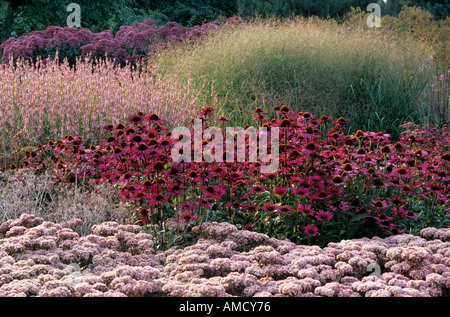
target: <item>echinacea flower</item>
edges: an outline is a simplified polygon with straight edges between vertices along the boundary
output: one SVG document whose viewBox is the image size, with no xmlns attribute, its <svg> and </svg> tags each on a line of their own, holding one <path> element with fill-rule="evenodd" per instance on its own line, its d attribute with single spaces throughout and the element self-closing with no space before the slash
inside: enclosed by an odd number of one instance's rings
<svg viewBox="0 0 450 317">
<path fill-rule="evenodd" d="M 373 200 L 372 198 L 372 204 L 370 205 L 376 208 L 387 208 L 389 206 L 389 202 L 385 199 L 378 199 L 374 198 Z"/>
<path fill-rule="evenodd" d="M 164 164 L 160 161 L 158 161 L 154 163 L 153 168 L 154 170 L 159 171 L 160 171 L 164 169 Z"/>
<path fill-rule="evenodd" d="M 314 225 L 308 224 L 308 225 L 304 227 L 304 233 L 309 236 L 311 237 L 316 236 L 319 232 L 318 228 Z"/>
<path fill-rule="evenodd" d="M 148 214 L 149 214 L 147 209 L 145 208 L 140 208 L 138 211 L 138 219 L 139 219 L 145 224 L 149 223 L 148 222 Z"/>
<path fill-rule="evenodd" d="M 148 196 L 150 205 L 161 204 L 162 204 L 169 199 L 169 195 L 167 194 L 155 193 L 157 194 L 151 194 Z"/>
<path fill-rule="evenodd" d="M 332 219 L 333 218 L 333 214 L 331 212 L 322 210 L 319 210 L 315 215 L 316 219 L 320 221 L 327 221 Z"/>
<path fill-rule="evenodd" d="M 259 207 L 255 204 L 249 203 L 245 204 L 242 204 L 241 207 L 245 210 L 249 212 L 255 212 L 257 211 Z"/>
<path fill-rule="evenodd" d="M 251 192 L 254 193 L 258 194 L 263 192 L 266 191 L 265 186 L 261 184 L 257 184 L 252 187 Z"/>
<path fill-rule="evenodd" d="M 304 197 L 308 195 L 309 193 L 309 189 L 307 188 L 301 187 L 297 187 L 293 189 L 293 194 L 297 196 Z"/>
<path fill-rule="evenodd" d="M 186 211 L 184 212 L 180 212 L 180 219 L 184 220 L 187 223 L 192 222 L 190 221 L 195 221 L 198 217 L 198 215 L 196 214 L 194 214 L 190 211 Z"/>
<path fill-rule="evenodd" d="M 138 125 L 136 124 L 138 124 L 142 122 L 143 120 L 143 113 L 141 112 L 132 116 L 128 119 L 130 123 Z"/>
<path fill-rule="evenodd" d="M 149 195 L 147 195 L 147 194 L 141 191 L 136 191 L 129 197 L 133 200 L 136 200 L 144 198 Z"/>
<path fill-rule="evenodd" d="M 306 152 L 309 153 L 314 153 L 316 150 L 316 146 L 314 142 L 310 142 L 306 144 Z"/>
<path fill-rule="evenodd" d="M 119 178 L 118 182 L 121 183 L 125 183 L 129 185 L 134 179 L 138 174 L 138 173 L 131 171 L 125 173 Z"/>
<path fill-rule="evenodd" d="M 388 228 L 390 223 L 391 223 L 394 218 L 386 215 L 387 214 L 382 214 L 378 216 L 373 218 L 376 224 L 381 228 Z"/>
<path fill-rule="evenodd" d="M 278 212 L 282 214 L 288 214 L 292 213 L 292 207 L 288 206 L 282 206 L 277 208 L 277 212 Z"/>
<path fill-rule="evenodd" d="M 216 122 L 221 123 L 230 122 L 230 120 L 223 116 L 222 116 L 219 118 L 215 119 Z"/>
<path fill-rule="evenodd" d="M 195 208 L 196 207 L 192 204 L 188 202 L 184 202 L 180 204 L 179 207 L 186 210 L 194 210 Z"/>
<path fill-rule="evenodd" d="M 207 186 L 200 186 L 200 188 L 206 197 L 212 198 L 217 200 L 221 199 L 226 192 L 226 187 L 223 185 L 218 185 L 212 186 L 214 185 L 209 185 Z"/>
<path fill-rule="evenodd" d="M 277 206 L 275 204 L 271 203 L 265 203 L 263 206 L 263 210 L 269 212 L 273 212 L 277 210 Z"/>
<path fill-rule="evenodd" d="M 286 195 L 287 193 L 287 187 L 283 187 L 283 186 L 276 185 L 275 187 L 274 194 L 281 196 Z"/>
<path fill-rule="evenodd" d="M 296 210 L 303 214 L 308 215 L 312 215 L 316 212 L 315 211 L 311 206 L 312 205 L 299 205 Z"/>
<path fill-rule="evenodd" d="M 343 181 L 342 177 L 339 175 L 335 175 L 332 177 L 332 181 L 337 184 L 341 184 Z"/>
<path fill-rule="evenodd" d="M 153 113 L 146 117 L 146 120 L 151 124 L 158 125 L 164 122 L 164 120 L 160 118 L 157 114 Z"/>
<path fill-rule="evenodd" d="M 446 152 L 447 153 L 445 153 L 441 156 L 441 160 L 442 159 L 446 161 L 450 161 L 450 154 Z"/>
<path fill-rule="evenodd" d="M 243 229 L 246 230 L 250 230 L 248 231 L 252 230 L 256 227 L 255 225 L 251 223 L 246 223 L 248 224 L 244 225 Z"/>
<path fill-rule="evenodd" d="M 178 196 L 182 195 L 185 191 L 187 187 L 183 184 L 179 184 L 175 182 L 168 185 L 167 190 L 171 195 Z"/>
<path fill-rule="evenodd" d="M 198 205 L 202 208 L 209 208 L 213 206 L 215 204 L 209 199 L 204 199 L 196 198 L 197 202 Z"/>
</svg>

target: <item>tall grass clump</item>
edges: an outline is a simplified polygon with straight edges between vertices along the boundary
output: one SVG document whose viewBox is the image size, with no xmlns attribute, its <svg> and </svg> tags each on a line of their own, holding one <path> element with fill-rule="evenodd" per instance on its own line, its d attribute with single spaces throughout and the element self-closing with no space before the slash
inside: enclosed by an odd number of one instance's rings
<svg viewBox="0 0 450 317">
<path fill-rule="evenodd" d="M 399 135 L 399 125 L 406 121 L 421 122 L 422 116 L 418 108 L 420 96 L 425 87 L 430 86 L 431 76 L 422 65 L 430 53 L 418 42 L 398 37 L 392 32 L 362 26 L 342 25 L 335 21 L 313 18 L 293 17 L 288 19 L 264 19 L 256 18 L 232 27 L 225 28 L 189 48 L 166 51 L 151 60 L 158 70 L 167 75 L 178 74 L 182 77 L 192 77 L 194 81 L 207 81 L 218 97 L 218 108 L 239 124 L 251 123 L 251 118 L 244 115 L 259 105 L 270 113 L 272 105 L 288 104 L 296 111 L 308 111 L 337 117 L 341 116 L 351 119 L 351 130 L 375 130 L 390 133 L 395 137 Z M 200 96 L 201 103 L 206 105 L 212 102 L 211 90 L 204 90 Z"/>
<path fill-rule="evenodd" d="M 13 62 L 0 66 L 0 163 L 11 163 L 13 154 L 24 147 L 62 138 L 67 135 L 81 135 L 90 142 L 98 142 L 106 133 L 105 126 L 114 125 L 137 112 L 154 112 L 163 113 L 168 120 L 168 125 L 172 127 L 182 125 L 196 113 L 200 88 L 190 81 L 181 81 L 175 76 L 162 78 L 154 74 L 149 67 L 140 66 L 141 71 L 137 71 L 128 66 L 123 68 L 114 67 L 114 61 L 108 60 L 95 64 L 78 62 L 76 71 L 68 65 L 67 59 L 62 65 L 57 60 L 39 61 L 34 67 L 28 62 L 17 62 L 14 67 Z"/>
</svg>

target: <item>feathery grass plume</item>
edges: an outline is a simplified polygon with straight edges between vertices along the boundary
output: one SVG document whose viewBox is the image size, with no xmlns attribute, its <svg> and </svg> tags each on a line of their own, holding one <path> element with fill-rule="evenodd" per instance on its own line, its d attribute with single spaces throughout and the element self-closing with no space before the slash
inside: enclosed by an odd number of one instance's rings
<svg viewBox="0 0 450 317">
<path fill-rule="evenodd" d="M 94 65 L 90 63 L 78 63 L 76 72 L 70 68 L 67 62 L 60 64 L 56 61 L 46 61 L 45 65 L 40 59 L 35 66 L 19 60 L 14 67 L 12 62 L 0 68 L 0 88 L 2 92 L 0 99 L 0 155 L 3 156 L 27 145 L 35 146 L 38 142 L 45 144 L 50 139 L 58 139 L 68 135 L 79 135 L 94 143 L 102 139 L 108 131 L 102 127 L 126 121 L 130 115 L 140 112 L 155 112 L 167 119 L 169 127 L 181 126 L 194 115 L 197 109 L 199 93 L 204 86 L 199 86 L 191 81 L 182 81 L 176 76 L 167 76 L 163 78 L 152 71 L 151 67 L 142 65 L 140 72 L 132 70 L 131 66 L 117 69 L 111 59 Z M 23 131 L 19 145 L 13 142 L 13 135 L 18 135 L 19 131 Z"/>
<path fill-rule="evenodd" d="M 358 127 L 373 131 L 383 131 L 395 137 L 399 134 L 398 125 L 406 121 L 420 122 L 422 118 L 418 108 L 420 94 L 430 83 L 430 76 L 419 66 L 429 57 L 429 50 L 416 41 L 405 40 L 392 31 L 378 32 L 364 28 L 339 24 L 333 20 L 294 17 L 283 19 L 271 18 L 267 19 L 255 18 L 232 28 L 223 28 L 193 46 L 166 51 L 156 58 L 148 58 L 163 74 L 178 74 L 191 77 L 194 81 L 207 79 L 209 83 L 214 82 L 214 91 L 218 97 L 218 108 L 222 108 L 231 125 L 252 124 L 248 109 L 258 107 L 273 114 L 274 109 L 268 109 L 267 105 L 288 105 L 291 110 L 326 114 L 336 118 L 341 116 L 350 119 L 353 128 Z M 202 106 L 209 105 L 212 101 L 209 87 L 199 95 Z"/>
</svg>

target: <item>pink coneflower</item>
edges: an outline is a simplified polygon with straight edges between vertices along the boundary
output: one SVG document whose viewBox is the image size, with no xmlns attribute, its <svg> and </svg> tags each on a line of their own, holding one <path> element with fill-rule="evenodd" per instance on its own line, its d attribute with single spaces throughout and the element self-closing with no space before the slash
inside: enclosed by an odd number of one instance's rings
<svg viewBox="0 0 450 317">
<path fill-rule="evenodd" d="M 316 212 L 315 211 L 311 206 L 312 205 L 299 205 L 296 210 L 303 214 L 308 215 L 312 215 Z"/>
<path fill-rule="evenodd" d="M 312 237 L 317 235 L 319 232 L 318 228 L 314 225 L 308 224 L 309 225 L 305 226 L 304 231 L 305 234 Z"/>
<path fill-rule="evenodd" d="M 249 203 L 247 204 L 242 204 L 241 207 L 245 210 L 249 212 L 255 212 L 257 211 L 259 207 L 255 204 Z"/>
<path fill-rule="evenodd" d="M 442 191 L 446 188 L 437 183 L 432 183 L 428 182 L 424 184 L 424 186 L 430 193 L 430 191 L 438 194 L 442 193 Z"/>
<path fill-rule="evenodd" d="M 141 208 L 137 211 L 138 215 L 138 219 L 142 221 L 142 223 L 147 224 L 148 222 L 148 210 L 145 208 Z"/>
<path fill-rule="evenodd" d="M 273 212 L 277 210 L 277 206 L 275 204 L 271 203 L 267 203 L 263 205 L 263 210 L 269 212 Z"/>
<path fill-rule="evenodd" d="M 189 211 L 184 211 L 186 212 L 180 212 L 180 219 L 181 219 L 188 223 L 192 221 L 195 221 L 198 217 L 198 215 L 193 213 Z"/>
<path fill-rule="evenodd" d="M 311 200 L 326 200 L 331 198 L 331 195 L 325 191 L 323 190 L 320 191 L 315 193 L 311 196 Z"/>
<path fill-rule="evenodd" d="M 252 230 L 256 227 L 255 225 L 251 223 L 246 223 L 248 224 L 244 225 L 243 229 L 246 230 Z"/>
<path fill-rule="evenodd" d="M 142 122 L 144 118 L 142 112 L 139 112 L 139 113 L 132 116 L 128 119 L 130 123 L 138 125 L 136 124 L 138 124 Z"/>
<path fill-rule="evenodd" d="M 400 229 L 396 224 L 392 223 L 390 223 L 388 227 L 387 231 L 389 234 L 396 235 L 401 234 L 406 232 L 406 230 L 404 229 Z"/>
<path fill-rule="evenodd" d="M 334 212 L 338 211 L 342 211 L 345 212 L 351 209 L 351 203 L 346 201 L 339 201 L 334 203 L 332 204 L 334 205 L 329 206 L 330 210 L 334 211 Z"/>
<path fill-rule="evenodd" d="M 309 189 L 302 187 L 297 187 L 293 189 L 293 194 L 297 196 L 304 197 L 308 195 L 309 193 Z"/>
<path fill-rule="evenodd" d="M 137 175 L 138 173 L 130 171 L 123 174 L 122 175 L 118 181 L 119 183 L 123 183 L 130 184 Z"/>
<path fill-rule="evenodd" d="M 209 208 L 213 206 L 214 204 L 213 202 L 208 199 L 203 199 L 197 198 L 196 201 L 197 199 L 197 204 L 202 208 Z"/>
<path fill-rule="evenodd" d="M 408 211 L 401 206 L 399 207 L 393 207 L 393 213 L 394 217 L 402 218 L 402 219 L 407 217 Z"/>
<path fill-rule="evenodd" d="M 212 186 L 214 185 L 209 185 L 207 186 L 200 186 L 200 188 L 206 197 L 207 197 L 219 200 L 219 199 L 223 197 L 223 196 L 226 192 L 226 188 L 227 187 L 218 185 Z"/>
<path fill-rule="evenodd" d="M 158 114 L 152 113 L 145 117 L 147 122 L 151 124 L 158 125 L 164 122 L 164 120 L 157 115 Z"/>
<path fill-rule="evenodd" d="M 167 187 L 167 191 L 171 193 L 173 195 L 178 196 L 182 195 L 185 191 L 187 187 L 185 185 L 176 183 L 172 183 Z"/>
<path fill-rule="evenodd" d="M 223 116 L 222 116 L 219 118 L 215 119 L 215 121 L 221 123 L 230 122 L 230 120 Z"/>
<path fill-rule="evenodd" d="M 193 204 L 186 202 L 182 203 L 178 206 L 181 208 L 187 210 L 194 210 L 195 208 L 195 206 Z"/>
<path fill-rule="evenodd" d="M 372 201 L 371 206 L 375 207 L 376 208 L 387 208 L 389 206 L 389 202 L 385 199 L 379 199 L 373 198 Z"/>
<path fill-rule="evenodd" d="M 380 216 L 376 217 L 373 218 L 375 222 L 376 222 L 379 227 L 384 228 L 388 228 L 389 225 L 394 218 L 386 215 L 387 214 L 381 214 Z"/>
<path fill-rule="evenodd" d="M 254 185 L 251 190 L 252 193 L 258 194 L 263 192 L 267 190 L 266 189 L 263 184 L 256 184 L 258 185 Z"/>
<path fill-rule="evenodd" d="M 284 214 L 288 214 L 292 213 L 292 207 L 288 206 L 282 206 L 277 208 L 277 212 Z"/>
<path fill-rule="evenodd" d="M 317 220 L 322 221 L 327 221 L 332 219 L 333 218 L 333 214 L 328 211 L 320 210 L 319 211 L 315 213 L 317 214 L 315 216 Z"/>
<path fill-rule="evenodd" d="M 159 194 L 155 194 L 149 195 L 149 201 L 150 205 L 154 205 L 159 203 L 163 203 L 169 199 L 169 195 L 167 194 L 163 194 L 157 193 Z"/>
<path fill-rule="evenodd" d="M 314 142 L 310 142 L 308 143 L 307 143 L 305 147 L 305 151 L 309 154 L 311 154 L 315 152 L 317 147 L 316 148 L 316 144 Z"/>
<path fill-rule="evenodd" d="M 274 193 L 277 195 L 283 196 L 284 195 L 287 193 L 287 187 L 284 187 L 276 185 L 275 188 Z"/>
<path fill-rule="evenodd" d="M 391 198 L 391 201 L 394 205 L 399 206 L 397 205 L 402 205 L 407 201 L 405 200 L 400 198 L 400 196 L 395 196 Z"/>
<path fill-rule="evenodd" d="M 141 191 L 136 191 L 129 197 L 134 200 L 135 200 L 139 199 L 144 198 L 148 195 L 147 194 Z"/>
<path fill-rule="evenodd" d="M 245 174 L 242 170 L 238 170 L 240 171 L 235 171 L 229 174 L 229 178 L 232 180 L 237 180 L 243 178 Z"/>
</svg>

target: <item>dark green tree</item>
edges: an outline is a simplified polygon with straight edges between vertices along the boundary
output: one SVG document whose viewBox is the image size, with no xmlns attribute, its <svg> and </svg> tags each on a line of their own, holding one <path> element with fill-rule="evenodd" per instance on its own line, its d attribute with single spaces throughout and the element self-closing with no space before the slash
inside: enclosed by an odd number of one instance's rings
<svg viewBox="0 0 450 317">
<path fill-rule="evenodd" d="M 156 21 L 157 25 L 163 25 L 169 21 L 165 15 L 159 12 L 154 11 L 135 0 L 97 0 L 95 1 L 87 0 L 0 0 L 0 43 L 12 36 L 16 37 L 27 34 L 34 30 L 45 30 L 49 25 L 63 26 L 67 26 L 67 17 L 71 12 L 66 11 L 68 4 L 73 2 L 79 4 L 81 9 L 81 27 L 89 28 L 92 32 L 98 32 L 109 29 L 115 32 L 123 25 L 131 25 L 137 22 L 142 22 L 146 19 L 151 19 Z"/>
</svg>

